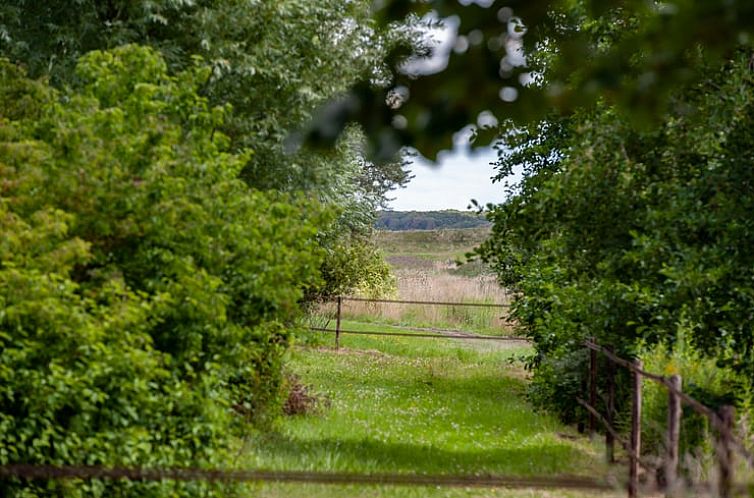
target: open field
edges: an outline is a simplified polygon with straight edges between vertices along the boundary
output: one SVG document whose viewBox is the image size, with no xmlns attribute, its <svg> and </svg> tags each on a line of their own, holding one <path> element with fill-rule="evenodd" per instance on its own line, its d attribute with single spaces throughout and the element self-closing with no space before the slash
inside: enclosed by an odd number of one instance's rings
<svg viewBox="0 0 754 498">
<path fill-rule="evenodd" d="M 414 257 L 418 259 L 439 260 L 444 259 L 452 261 L 461 258 L 484 240 L 490 232 L 489 226 L 480 228 L 428 230 L 394 231 L 378 231 L 376 237 L 377 242 L 389 259 L 404 256 Z M 397 262 L 401 260 L 392 259 Z"/>
<path fill-rule="evenodd" d="M 380 231 L 377 235 L 377 242 L 384 252 L 396 278 L 396 293 L 392 297 L 401 300 L 508 304 L 509 297 L 481 262 L 458 264 L 473 248 L 484 240 L 489 232 L 489 227 L 472 229 L 408 231 L 394 232 Z M 378 303 L 344 302 L 343 313 L 347 318 L 381 323 L 455 329 L 497 335 L 509 335 L 512 329 L 506 318 L 505 309 L 438 306 L 420 306 Z M 330 306 L 327 312 L 335 312 Z"/>
<path fill-rule="evenodd" d="M 593 477 L 605 471 L 600 448 L 546 414 L 534 413 L 523 397 L 525 374 L 512 359 L 527 352 L 527 347 L 514 344 L 485 349 L 470 348 L 466 341 L 343 335 L 340 351 L 327 347 L 297 347 L 291 351 L 288 365 L 292 372 L 321 400 L 313 413 L 283 418 L 269 432 L 256 434 L 245 442 L 239 461 L 245 466 L 264 469 L 437 474 L 548 476 L 569 474 Z M 525 497 L 585 496 L 584 492 L 373 486 L 267 484 L 254 486 L 256 496 L 313 496 L 468 497 L 472 496 Z M 346 322 L 343 328 L 358 328 L 366 325 Z"/>
</svg>

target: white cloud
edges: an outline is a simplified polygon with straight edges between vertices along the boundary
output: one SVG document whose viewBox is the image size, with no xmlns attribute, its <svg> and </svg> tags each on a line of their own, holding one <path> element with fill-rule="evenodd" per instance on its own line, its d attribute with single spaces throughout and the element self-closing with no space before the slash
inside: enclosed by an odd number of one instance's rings
<svg viewBox="0 0 754 498">
<path fill-rule="evenodd" d="M 493 184 L 491 178 L 496 173 L 491 164 L 497 157 L 496 151 L 488 148 L 472 153 L 467 146 L 457 146 L 453 151 L 441 155 L 436 166 L 420 157 L 415 158 L 410 168 L 414 177 L 406 188 L 393 192 L 394 199 L 390 204 L 391 209 L 403 211 L 408 210 L 426 211 L 431 210 L 452 209 L 465 210 L 473 198 L 481 204 L 502 202 L 505 197 L 504 186 L 499 183 Z"/>
</svg>

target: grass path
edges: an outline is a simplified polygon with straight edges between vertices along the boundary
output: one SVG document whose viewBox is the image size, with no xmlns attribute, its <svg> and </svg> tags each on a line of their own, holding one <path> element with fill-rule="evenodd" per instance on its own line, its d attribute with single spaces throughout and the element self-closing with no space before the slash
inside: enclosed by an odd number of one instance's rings
<svg viewBox="0 0 754 498">
<path fill-rule="evenodd" d="M 255 435 L 245 442 L 240 458 L 245 466 L 264 469 L 439 474 L 506 474 L 523 476 L 572 474 L 594 476 L 605 471 L 598 448 L 546 415 L 534 412 L 524 399 L 525 382 L 519 367 L 511 364 L 510 359 L 526 351 L 521 345 L 480 351 L 451 340 L 430 340 L 357 336 L 342 336 L 342 349 L 299 347 L 290 352 L 289 369 L 316 393 L 328 401 L 314 414 L 284 418 L 276 424 L 273 431 Z M 476 489 L 262 484 L 254 487 L 254 496 L 523 496 L 584 496 L 583 492 L 574 493 Z"/>
</svg>

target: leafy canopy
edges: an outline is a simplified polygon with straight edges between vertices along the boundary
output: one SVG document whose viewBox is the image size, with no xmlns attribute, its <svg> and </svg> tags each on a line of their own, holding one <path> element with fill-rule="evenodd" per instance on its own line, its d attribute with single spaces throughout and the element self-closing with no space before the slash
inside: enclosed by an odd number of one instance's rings
<svg viewBox="0 0 754 498">
<path fill-rule="evenodd" d="M 343 92 L 361 78 L 382 78 L 384 54 L 398 41 L 413 39 L 410 28 L 378 28 L 370 17 L 370 1 L 250 0 L 114 0 L 106 2 L 9 0 L 0 4 L 0 54 L 27 67 L 32 77 L 48 76 L 55 87 L 76 84 L 78 76 L 74 69 L 79 57 L 93 50 L 104 50 L 130 43 L 148 45 L 159 51 L 171 73 L 188 69 L 199 63 L 206 68 L 206 76 L 196 91 L 208 99 L 209 105 L 226 108 L 219 130 L 229 139 L 231 150 L 253 149 L 255 153 L 245 156 L 238 174 L 248 185 L 261 190 L 305 193 L 338 210 L 340 216 L 330 227 L 321 226 L 328 256 L 344 251 L 365 256 L 376 252 L 353 249 L 351 245 L 368 246 L 376 209 L 384 204 L 390 190 L 409 181 L 401 162 L 377 164 L 364 160 L 363 138 L 357 129 L 349 129 L 334 149 L 323 153 L 299 147 L 290 137 L 310 119 L 315 108 Z M 368 258 L 354 265 L 347 279 L 327 282 L 323 291 L 334 288 L 349 289 L 348 282 L 369 280 L 369 272 L 359 276 L 358 268 L 380 263 Z M 330 257 L 325 264 L 330 267 L 338 263 Z M 324 268 L 325 275 L 336 275 Z"/>
<path fill-rule="evenodd" d="M 345 124 L 354 121 L 364 125 L 374 156 L 387 159 L 405 144 L 414 147 L 427 158 L 435 158 L 439 150 L 452 148 L 453 135 L 470 124 L 477 129 L 476 145 L 486 145 L 498 139 L 498 124 L 513 122 L 518 126 L 536 122 L 555 110 L 566 115 L 583 106 L 590 106 L 603 99 L 617 107 L 637 124 L 659 123 L 667 110 L 679 85 L 705 79 L 696 60 L 698 48 L 703 47 L 706 57 L 718 64 L 726 61 L 739 46 L 751 47 L 754 33 L 754 5 L 751 1 L 677 0 L 663 2 L 594 0 L 485 0 L 462 2 L 451 0 L 384 0 L 377 2 L 376 19 L 385 27 L 411 16 L 422 17 L 428 24 L 443 21 L 456 36 L 447 53 L 436 52 L 443 64 L 429 70 L 412 62 L 410 46 L 396 47 L 388 57 L 390 77 L 376 81 L 364 78 L 344 97 L 332 103 L 312 126 L 309 140 L 332 144 Z"/>
</svg>

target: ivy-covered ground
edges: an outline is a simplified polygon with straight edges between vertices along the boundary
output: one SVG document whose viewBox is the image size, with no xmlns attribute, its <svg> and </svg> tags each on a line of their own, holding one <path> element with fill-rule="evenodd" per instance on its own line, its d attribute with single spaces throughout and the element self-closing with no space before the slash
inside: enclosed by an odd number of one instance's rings
<svg viewBox="0 0 754 498">
<path fill-rule="evenodd" d="M 320 398 L 319 406 L 313 413 L 283 418 L 269 431 L 256 435 L 245 442 L 241 459 L 245 466 L 264 469 L 437 474 L 457 474 L 543 476 L 574 474 L 594 477 L 605 473 L 600 445 L 591 443 L 547 414 L 535 412 L 524 398 L 526 377 L 515 358 L 527 351 L 524 345 L 492 348 L 472 348 L 464 341 L 354 336 L 343 336 L 340 350 L 333 349 L 329 337 L 325 346 L 298 346 L 290 352 L 289 369 Z M 256 496 L 493 496 L 508 497 L 583 496 L 585 492 L 484 489 L 263 484 L 253 488 Z M 348 329 L 358 328 L 358 324 L 346 323 Z"/>
</svg>

